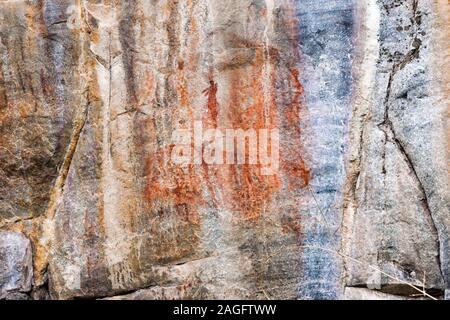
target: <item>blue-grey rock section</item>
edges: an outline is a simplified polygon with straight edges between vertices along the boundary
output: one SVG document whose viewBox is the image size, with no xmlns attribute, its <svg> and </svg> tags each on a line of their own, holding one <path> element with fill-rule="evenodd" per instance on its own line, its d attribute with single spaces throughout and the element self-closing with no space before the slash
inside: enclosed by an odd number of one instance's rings
<svg viewBox="0 0 450 320">
<path fill-rule="evenodd" d="M 307 106 L 308 116 L 303 129 L 303 135 L 309 157 L 312 177 L 308 205 L 301 210 L 303 231 L 302 243 L 305 247 L 301 254 L 302 277 L 299 288 L 299 299 L 338 299 L 342 291 L 340 280 L 341 274 L 341 258 L 337 253 L 340 247 L 340 227 L 342 211 L 343 186 L 345 179 L 345 146 L 347 135 L 347 125 L 351 110 L 352 80 L 352 45 L 354 14 L 354 6 L 351 0 L 320 1 L 314 0 L 296 1 L 300 28 L 299 32 L 301 56 L 302 83 L 305 90 L 305 102 Z"/>
</svg>

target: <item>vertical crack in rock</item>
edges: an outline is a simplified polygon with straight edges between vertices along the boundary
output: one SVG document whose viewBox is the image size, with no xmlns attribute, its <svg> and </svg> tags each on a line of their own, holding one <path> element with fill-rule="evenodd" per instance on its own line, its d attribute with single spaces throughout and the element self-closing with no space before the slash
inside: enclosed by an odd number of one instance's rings
<svg viewBox="0 0 450 320">
<path fill-rule="evenodd" d="M 86 106 L 82 108 L 78 115 L 75 119 L 71 138 L 65 154 L 63 162 L 59 171 L 59 173 L 52 189 L 49 203 L 44 215 L 47 219 L 53 219 L 57 208 L 58 203 L 61 197 L 70 167 L 82 132 L 88 115 L 89 106 L 87 103 Z"/>
<path fill-rule="evenodd" d="M 371 6 L 379 13 L 379 20 L 362 22 L 362 34 L 375 28 L 378 21 L 378 31 L 366 40 L 358 41 L 363 47 L 372 40 L 378 49 L 370 66 L 365 66 L 364 62 L 373 50 L 360 54 L 356 61 L 357 86 L 351 128 L 351 137 L 347 176 L 346 199 L 344 204 L 343 237 L 342 248 L 351 259 L 361 262 L 359 266 L 351 261 L 346 261 L 344 281 L 346 287 L 365 287 L 395 295 L 410 296 L 416 294 L 410 285 L 422 286 L 436 297 L 442 294 L 443 267 L 441 238 L 442 234 L 441 212 L 435 211 L 440 196 L 429 192 L 436 182 L 436 175 L 440 167 L 439 163 L 425 170 L 423 166 L 427 158 L 422 153 L 434 147 L 421 137 L 429 133 L 430 124 L 439 119 L 432 114 L 423 112 L 429 104 L 428 96 L 429 84 L 434 81 L 433 76 L 428 74 L 429 44 L 430 11 L 423 1 L 378 1 Z M 369 267 L 370 264 L 382 271 L 376 272 Z M 403 228 L 408 228 L 409 232 L 405 234 Z M 372 81 L 368 76 L 373 73 Z"/>
<path fill-rule="evenodd" d="M 370 121 L 373 90 L 376 74 L 376 64 L 379 57 L 379 45 L 378 38 L 380 18 L 380 13 L 376 0 L 368 0 L 370 1 L 358 3 L 355 9 L 355 56 L 352 71 L 355 81 L 352 102 L 353 107 L 349 127 L 349 144 L 346 168 L 346 182 L 344 188 L 343 214 L 341 223 L 342 237 L 342 241 L 340 251 L 343 257 L 352 256 L 351 240 L 354 230 L 354 217 L 357 213 L 358 209 L 358 190 L 363 162 L 364 149 L 366 142 L 367 127 Z M 347 287 L 347 279 L 351 272 L 350 266 L 353 262 L 344 257 L 342 281 L 343 287 Z"/>
<path fill-rule="evenodd" d="M 391 88 L 396 72 L 406 65 L 405 61 L 410 58 L 409 54 L 399 65 L 394 65 L 393 70 L 390 74 L 386 91 L 386 95 L 384 103 L 385 109 L 385 114 L 383 122 L 377 125 L 385 134 L 385 143 L 391 141 L 397 148 L 401 154 L 417 184 L 422 200 L 423 208 L 426 215 L 426 219 L 431 227 L 436 238 L 437 253 L 436 260 L 437 258 L 437 263 L 441 271 L 441 276 L 443 276 L 442 269 L 442 263 L 440 257 L 440 248 L 439 233 L 432 212 L 430 208 L 426 191 L 419 177 L 412 160 L 406 151 L 402 143 L 396 134 L 392 123 L 389 117 L 389 106 L 391 95 Z M 385 157 L 386 147 L 384 147 L 383 156 L 383 174 L 386 174 L 385 161 Z M 414 48 L 411 52 L 415 50 Z"/>
<path fill-rule="evenodd" d="M 75 36 L 61 24 L 53 24 L 62 15 L 58 4 L 43 1 L 25 2 L 2 2 L 0 16 L 1 23 L 0 34 L 0 47 L 2 74 L 0 82 L 4 96 L 0 110 L 1 133 L 0 164 L 0 219 L 2 224 L 9 221 L 18 221 L 42 215 L 48 206 L 50 194 L 59 173 L 70 137 L 75 110 L 79 99 L 76 89 L 78 77 L 70 75 L 76 63 L 78 52 Z"/>
<path fill-rule="evenodd" d="M 72 135 L 60 170 L 54 185 L 50 194 L 50 198 L 48 206 L 43 216 L 36 219 L 34 226 L 37 230 L 37 238 L 35 234 L 31 234 L 35 241 L 35 257 L 34 261 L 36 284 L 38 286 L 42 285 L 44 281 L 44 275 L 47 271 L 49 247 L 53 238 L 53 227 L 50 225 L 55 216 L 56 211 L 61 199 L 68 174 L 71 167 L 72 161 L 77 148 L 80 137 L 87 119 L 88 111 L 88 105 L 86 105 L 75 119 Z"/>
<path fill-rule="evenodd" d="M 396 134 L 393 123 L 390 118 L 390 107 L 392 92 L 392 85 L 398 72 L 402 70 L 411 62 L 419 57 L 422 42 L 418 36 L 417 24 L 420 18 L 417 12 L 419 3 L 419 0 L 412 0 L 412 14 L 411 21 L 415 30 L 411 40 L 411 48 L 402 60 L 393 64 L 392 69 L 389 75 L 384 102 L 384 118 L 382 123 L 378 124 L 378 128 L 384 132 L 385 137 L 385 141 L 383 153 L 383 174 L 386 174 L 385 160 L 386 144 L 389 140 L 395 145 L 402 156 L 416 182 L 419 189 L 421 200 L 425 214 L 425 217 L 429 224 L 436 239 L 437 254 L 436 258 L 442 277 L 444 276 L 442 270 L 442 262 L 440 258 L 440 252 L 441 246 L 440 241 L 439 232 L 430 207 L 426 190 L 423 185 L 412 160 L 408 154 L 403 144 Z"/>
<path fill-rule="evenodd" d="M 72 26 L 71 28 L 79 27 L 80 35 L 79 42 L 82 47 L 80 55 L 79 67 L 80 79 L 80 92 L 81 94 L 80 105 L 77 109 L 72 126 L 72 131 L 69 142 L 67 146 L 63 160 L 53 187 L 51 191 L 48 205 L 43 216 L 34 221 L 33 230 L 30 236 L 35 242 L 34 265 L 35 283 L 36 287 L 46 285 L 49 260 L 53 252 L 51 248 L 55 239 L 55 216 L 62 201 L 67 178 L 72 167 L 74 157 L 78 147 L 82 133 L 87 121 L 88 117 L 91 98 L 88 86 L 89 84 L 86 67 L 88 53 L 85 48 L 87 27 L 85 23 L 86 17 L 83 15 L 81 6 L 74 7 L 69 7 L 68 4 L 64 14 L 74 13 L 69 10 L 70 8 L 80 15 L 77 18 L 82 25 L 76 26 Z"/>
</svg>

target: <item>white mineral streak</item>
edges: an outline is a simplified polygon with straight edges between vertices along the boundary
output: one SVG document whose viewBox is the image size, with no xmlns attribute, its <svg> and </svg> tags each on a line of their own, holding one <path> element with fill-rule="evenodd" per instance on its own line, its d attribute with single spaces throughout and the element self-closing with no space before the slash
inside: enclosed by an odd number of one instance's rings
<svg viewBox="0 0 450 320">
<path fill-rule="evenodd" d="M 348 180 L 347 185 L 347 198 L 345 202 L 343 218 L 343 234 L 342 247 L 345 255 L 351 255 L 352 248 L 349 241 L 355 233 L 364 233 L 368 230 L 355 230 L 353 225 L 354 221 L 354 215 L 357 214 L 357 205 L 355 202 L 355 192 L 358 182 L 358 177 L 361 161 L 361 145 L 365 139 L 364 132 L 365 120 L 369 115 L 370 109 L 374 102 L 373 96 L 375 88 L 376 65 L 379 58 L 379 41 L 380 11 L 376 0 L 358 1 L 356 20 L 357 22 L 357 35 L 356 42 L 358 45 L 355 61 L 354 73 L 356 81 L 354 92 L 352 118 L 350 128 L 350 148 L 348 156 L 348 160 L 349 165 L 347 169 Z M 367 282 L 371 284 L 374 282 L 378 284 L 380 275 L 378 271 L 372 270 L 374 274 L 368 276 Z M 354 262 L 344 258 L 346 273 L 351 273 Z M 365 236 L 370 237 L 370 233 Z M 375 281 L 372 277 L 376 277 Z"/>
</svg>

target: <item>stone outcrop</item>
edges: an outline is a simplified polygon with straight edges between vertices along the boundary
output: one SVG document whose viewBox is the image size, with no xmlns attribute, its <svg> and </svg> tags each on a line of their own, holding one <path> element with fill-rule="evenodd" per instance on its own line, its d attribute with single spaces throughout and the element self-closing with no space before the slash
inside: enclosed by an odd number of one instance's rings
<svg viewBox="0 0 450 320">
<path fill-rule="evenodd" d="M 33 0 L 0 1 L 0 298 L 67 299 L 416 299 L 447 298 L 450 286 L 450 221 L 448 167 L 449 137 L 447 128 L 450 6 L 446 0 L 166 0 L 156 1 Z M 279 129 L 279 169 L 273 174 L 264 174 L 262 164 L 207 163 L 204 159 L 184 166 L 173 162 L 173 133 L 179 129 L 193 131 L 200 122 L 205 138 L 209 129 Z M 195 138 L 186 144 L 197 152 Z"/>
<path fill-rule="evenodd" d="M 21 234 L 12 232 L 0 232 L 0 299 L 28 299 L 28 294 L 32 288 L 32 277 L 33 273 L 32 260 L 31 243 L 26 237 Z"/>
<path fill-rule="evenodd" d="M 404 283 L 412 283 L 418 286 L 424 285 L 428 290 L 442 293 L 449 280 L 449 219 L 447 166 L 445 162 L 447 152 L 445 139 L 446 129 L 443 119 L 448 105 L 439 91 L 433 68 L 433 16 L 433 7 L 426 1 L 397 2 L 386 1 L 378 3 L 379 9 L 369 2 L 366 11 L 378 20 L 377 33 L 368 25 L 361 25 L 367 41 L 373 42 L 376 47 L 369 60 L 368 52 L 363 53 L 367 69 L 360 71 L 366 79 L 359 90 L 354 113 L 362 113 L 356 128 L 359 135 L 359 150 L 352 154 L 358 161 L 351 172 L 352 197 L 349 201 L 347 245 L 348 255 L 376 266 L 398 279 L 389 278 L 375 270 L 369 270 L 366 266 L 354 265 L 347 270 L 347 283 L 352 286 L 361 286 L 373 281 L 373 287 L 398 294 L 413 294 L 415 289 Z"/>
</svg>

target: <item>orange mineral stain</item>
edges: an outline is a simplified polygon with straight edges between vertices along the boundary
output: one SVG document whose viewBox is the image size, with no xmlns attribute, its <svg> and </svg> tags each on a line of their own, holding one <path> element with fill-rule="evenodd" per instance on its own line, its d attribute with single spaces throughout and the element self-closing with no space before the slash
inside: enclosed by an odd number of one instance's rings
<svg viewBox="0 0 450 320">
<path fill-rule="evenodd" d="M 207 98 L 207 106 L 210 117 L 209 119 L 213 127 L 217 127 L 218 108 L 217 99 L 217 83 L 210 76 L 209 84 L 210 82 L 210 86 L 206 89 L 203 92 Z"/>
<path fill-rule="evenodd" d="M 269 113 L 265 109 L 265 100 L 262 81 L 263 54 L 262 49 L 258 47 L 253 65 L 248 70 L 234 69 L 228 71 L 229 85 L 229 101 L 224 101 L 225 110 L 219 111 L 220 105 L 217 100 L 218 85 L 210 75 L 210 86 L 204 92 L 207 98 L 206 105 L 209 117 L 207 122 L 213 126 L 224 130 L 229 129 L 261 129 L 269 127 L 275 127 L 273 106 L 269 106 Z M 260 165 L 240 164 L 224 164 L 211 167 L 204 165 L 205 175 L 209 184 L 213 183 L 217 188 L 210 187 L 209 190 L 217 190 L 221 196 L 213 195 L 214 199 L 221 198 L 223 206 L 232 211 L 241 213 L 240 218 L 246 220 L 252 220 L 258 218 L 263 210 L 263 206 L 271 201 L 271 196 L 280 188 L 281 184 L 278 175 L 266 176 L 262 175 Z M 273 103 L 273 99 L 268 99 Z M 248 101 L 252 102 L 248 106 Z"/>
<path fill-rule="evenodd" d="M 210 67 L 209 72 L 200 82 L 206 84 L 202 90 L 198 91 L 198 78 L 192 77 L 201 67 L 202 61 L 196 48 L 198 41 L 197 35 L 189 38 L 187 47 L 180 53 L 175 72 L 175 90 L 177 94 L 177 105 L 174 109 L 172 123 L 178 123 L 192 129 L 194 121 L 202 120 L 203 130 L 218 129 L 225 133 L 227 129 L 255 129 L 280 129 L 280 168 L 274 175 L 262 175 L 261 164 L 219 164 L 209 165 L 204 162 L 200 165 L 178 166 L 172 163 L 170 157 L 170 148 L 162 148 L 148 159 L 146 167 L 147 176 L 146 199 L 152 206 L 163 203 L 177 207 L 181 205 L 188 208 L 190 221 L 198 222 L 198 211 L 200 207 L 208 207 L 223 208 L 234 213 L 236 219 L 249 220 L 257 220 L 270 205 L 272 212 L 284 212 L 274 200 L 282 192 L 304 188 L 310 182 L 310 172 L 302 158 L 301 133 L 300 125 L 303 109 L 302 101 L 303 89 L 299 79 L 300 72 L 296 67 L 298 60 L 298 44 L 293 42 L 292 47 L 277 48 L 264 42 L 245 39 L 233 33 L 228 45 L 234 49 L 239 60 L 239 65 L 234 57 L 228 62 L 219 61 L 216 67 Z M 293 209 L 291 215 L 283 216 L 287 229 L 299 232 L 299 222 Z M 284 27 L 291 38 L 296 42 L 296 20 L 287 21 Z M 198 28 L 190 5 L 189 25 L 194 31 Z M 191 105 L 192 101 L 198 101 L 199 92 L 203 95 L 204 101 L 203 105 Z M 187 116 L 181 111 L 186 109 L 190 110 Z M 285 51 L 289 51 L 287 55 L 283 55 Z"/>
<path fill-rule="evenodd" d="M 187 206 L 190 210 L 188 216 L 184 210 L 181 216 L 193 223 L 198 223 L 198 215 L 196 207 L 204 203 L 201 195 L 201 189 L 202 183 L 201 179 L 195 172 L 195 166 L 192 164 L 186 167 L 182 167 L 174 164 L 170 161 L 171 147 L 162 149 L 149 158 L 146 165 L 147 177 L 147 183 L 145 192 L 147 201 L 151 204 L 151 207 L 155 208 L 159 206 L 163 207 L 168 205 L 177 207 L 180 206 Z"/>
</svg>

